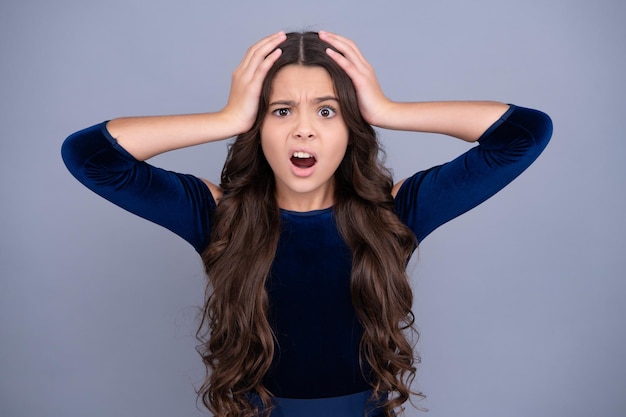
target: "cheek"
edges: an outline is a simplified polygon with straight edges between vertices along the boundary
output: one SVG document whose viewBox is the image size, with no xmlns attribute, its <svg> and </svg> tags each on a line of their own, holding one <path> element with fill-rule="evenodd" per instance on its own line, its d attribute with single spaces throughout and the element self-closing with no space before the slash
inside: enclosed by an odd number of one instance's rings
<svg viewBox="0 0 626 417">
<path fill-rule="evenodd" d="M 262 139 L 261 140 L 261 150 L 266 160 L 271 164 L 272 157 L 272 153 L 271 146 L 268 145 L 267 142 Z"/>
<path fill-rule="evenodd" d="M 347 137 L 345 141 L 337 141 L 333 146 L 329 148 L 330 156 L 329 160 L 333 169 L 335 170 L 338 169 L 342 162 L 345 157 L 347 150 Z"/>
<path fill-rule="evenodd" d="M 262 148 L 264 154 L 267 152 L 269 147 L 271 147 L 271 135 L 268 133 L 269 131 L 266 124 L 264 123 L 260 130 L 260 138 L 261 150 Z"/>
<path fill-rule="evenodd" d="M 261 138 L 260 140 L 261 150 L 266 160 L 272 169 L 273 171 L 275 168 L 275 161 L 278 160 L 280 152 L 276 145 L 276 141 L 273 141 L 271 135 L 268 135 L 261 131 Z"/>
<path fill-rule="evenodd" d="M 345 154 L 347 147 L 349 144 L 349 132 L 345 126 L 341 126 L 335 131 L 334 137 L 338 139 L 333 144 L 334 153 L 335 152 L 342 155 Z"/>
</svg>

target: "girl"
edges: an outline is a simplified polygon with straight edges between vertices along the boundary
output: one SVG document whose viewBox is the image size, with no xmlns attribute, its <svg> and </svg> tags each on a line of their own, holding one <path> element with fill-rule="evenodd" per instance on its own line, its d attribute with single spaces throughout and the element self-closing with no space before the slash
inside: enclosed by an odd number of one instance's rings
<svg viewBox="0 0 626 417">
<path fill-rule="evenodd" d="M 481 203 L 508 184 L 536 159 L 548 142 L 552 129 L 549 117 L 538 111 L 492 102 L 398 103 L 385 97 L 372 68 L 352 41 L 331 33 L 278 33 L 260 40 L 250 48 L 233 74 L 229 101 L 221 111 L 203 114 L 117 119 L 88 128 L 70 136 L 63 145 L 63 157 L 70 171 L 83 184 L 121 207 L 172 230 L 191 243 L 202 257 L 208 278 L 203 316 L 198 335 L 202 341 L 199 351 L 207 368 L 207 377 L 198 394 L 215 416 L 392 416 L 409 397 L 416 361 L 407 331 L 413 328 L 412 295 L 404 268 L 418 243 L 437 227 Z M 443 133 L 479 145 L 447 164 L 422 171 L 395 184 L 378 159 L 379 146 L 372 126 L 406 131 Z M 219 185 L 195 177 L 162 170 L 143 161 L 162 152 L 233 137 Z"/>
</svg>

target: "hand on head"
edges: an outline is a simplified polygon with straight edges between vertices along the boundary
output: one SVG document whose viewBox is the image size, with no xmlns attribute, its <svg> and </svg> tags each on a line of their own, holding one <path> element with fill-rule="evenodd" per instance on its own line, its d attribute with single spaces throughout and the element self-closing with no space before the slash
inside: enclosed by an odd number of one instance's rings
<svg viewBox="0 0 626 417">
<path fill-rule="evenodd" d="M 238 132 L 244 132 L 250 129 L 253 125 L 257 115 L 259 100 L 263 83 L 268 71 L 280 56 L 282 51 L 276 47 L 287 38 L 285 33 L 281 31 L 260 40 L 248 49 L 241 62 L 233 72 L 230 93 L 228 101 L 222 112 L 229 117 L 239 126 Z"/>
<path fill-rule="evenodd" d="M 287 39 L 285 32 L 281 31 L 261 39 L 249 48 L 237 68 L 233 71 L 231 88 L 228 102 L 222 111 L 237 127 L 239 132 L 244 132 L 250 129 L 253 125 L 257 115 L 259 100 L 264 80 L 270 69 L 280 57 L 282 52 L 278 46 Z M 382 126 L 394 103 L 385 96 L 379 84 L 373 68 L 352 40 L 330 32 L 320 31 L 318 36 L 338 51 L 328 48 L 326 52 L 347 74 L 354 84 L 357 94 L 359 108 L 364 119 L 371 125 Z"/>
<path fill-rule="evenodd" d="M 323 31 L 319 32 L 320 39 L 328 43 L 340 52 L 340 54 L 330 48 L 326 49 L 328 54 L 348 75 L 351 79 L 355 87 L 357 93 L 359 108 L 365 120 L 370 124 L 380 126 L 384 124 L 385 114 L 393 104 L 384 94 L 379 84 L 373 68 L 370 63 L 366 60 L 359 49 L 353 41 L 339 35 Z"/>
</svg>

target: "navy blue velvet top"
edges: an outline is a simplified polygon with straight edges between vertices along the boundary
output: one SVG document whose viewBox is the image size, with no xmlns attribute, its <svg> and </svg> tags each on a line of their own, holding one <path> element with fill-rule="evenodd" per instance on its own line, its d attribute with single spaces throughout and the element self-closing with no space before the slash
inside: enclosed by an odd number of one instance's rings
<svg viewBox="0 0 626 417">
<path fill-rule="evenodd" d="M 265 384 L 275 396 L 288 398 L 319 398 L 346 395 L 370 389 L 359 367 L 359 346 L 362 330 L 351 303 L 350 290 L 351 253 L 338 231 L 334 221 L 333 210 L 328 209 L 303 213 L 281 210 L 282 226 L 277 252 L 267 283 L 270 305 L 270 321 L 278 342 L 278 349 L 271 370 L 265 378 Z M 481 136 L 479 144 L 452 161 L 417 173 L 405 181 L 395 197 L 396 214 L 415 234 L 419 242 L 439 226 L 476 206 L 500 190 L 526 169 L 538 156 L 547 144 L 552 132 L 551 119 L 541 112 L 512 105 L 508 111 Z M 184 238 L 200 253 L 207 246 L 210 233 L 212 213 L 217 206 L 206 185 L 194 176 L 167 171 L 137 160 L 122 148 L 101 123 L 73 134 L 63 143 L 62 156 L 69 170 L 82 183 L 103 197 L 131 212 L 163 226 Z"/>
</svg>

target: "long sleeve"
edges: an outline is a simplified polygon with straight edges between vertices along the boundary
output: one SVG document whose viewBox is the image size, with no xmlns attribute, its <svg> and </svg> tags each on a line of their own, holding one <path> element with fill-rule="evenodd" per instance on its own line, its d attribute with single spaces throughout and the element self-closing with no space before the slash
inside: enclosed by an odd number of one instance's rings
<svg viewBox="0 0 626 417">
<path fill-rule="evenodd" d="M 507 112 L 484 133 L 479 140 L 479 144 L 452 161 L 415 174 L 404 182 L 395 198 L 396 211 L 401 220 L 411 228 L 420 242 L 436 228 L 475 207 L 495 194 L 512 181 L 531 165 L 547 145 L 552 133 L 552 121 L 546 114 L 539 111 L 511 105 Z"/>
<path fill-rule="evenodd" d="M 160 225 L 179 235 L 188 242 L 200 253 L 208 244 L 212 214 L 215 210 L 216 204 L 207 186 L 198 178 L 161 169 L 142 161 L 138 161 L 122 148 L 106 129 L 106 123 L 102 123 L 70 135 L 62 145 L 62 157 L 69 171 L 84 185 L 99 195 L 119 206 L 135 214 Z"/>
</svg>

